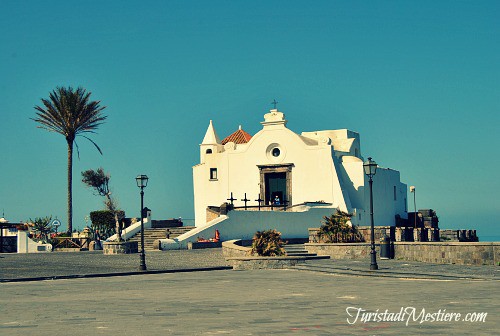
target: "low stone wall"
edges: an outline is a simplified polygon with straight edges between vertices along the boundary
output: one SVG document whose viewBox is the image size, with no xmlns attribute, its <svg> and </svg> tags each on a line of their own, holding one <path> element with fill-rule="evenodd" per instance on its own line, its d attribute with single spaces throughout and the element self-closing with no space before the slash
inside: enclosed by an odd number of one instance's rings
<svg viewBox="0 0 500 336">
<path fill-rule="evenodd" d="M 126 241 L 128 242 L 104 242 L 103 245 L 103 253 L 106 254 L 127 254 L 138 253 L 138 242 L 130 241 Z"/>
<path fill-rule="evenodd" d="M 394 242 L 394 249 L 395 259 L 401 260 L 427 262 L 442 264 L 484 265 L 499 265 L 500 261 L 500 243 L 484 243 L 472 242 L 468 243 L 424 242 Z M 308 252 L 320 255 L 327 255 L 334 259 L 362 259 L 369 258 L 370 248 L 370 243 L 351 243 L 325 244 L 309 243 L 304 245 Z M 379 244 L 376 244 L 377 257 L 380 256 Z"/>
<path fill-rule="evenodd" d="M 458 242 L 454 243 L 438 242 L 415 243 L 405 242 L 399 242 L 394 244 L 395 258 L 400 260 L 417 261 L 445 264 L 480 265 L 498 265 L 500 262 L 500 243 L 492 242 Z"/>
<path fill-rule="evenodd" d="M 251 248 L 242 246 L 240 245 L 242 241 L 240 240 L 229 240 L 231 241 L 226 241 L 222 242 L 222 247 L 223 255 L 225 258 L 240 257 L 244 257 L 248 256 L 251 250 Z"/>
<path fill-rule="evenodd" d="M 370 254 L 370 243 L 305 243 L 305 249 L 310 253 L 315 253 L 318 255 L 325 255 L 329 256 L 333 259 L 361 259 L 368 258 Z M 377 252 L 377 256 L 380 256 L 379 244 L 375 244 L 375 248 Z"/>
<path fill-rule="evenodd" d="M 207 223 L 216 218 L 219 217 L 220 213 L 218 211 L 208 208 L 206 210 L 206 223 Z M 219 210 L 220 212 L 220 209 Z"/>
<path fill-rule="evenodd" d="M 189 242 L 188 245 L 188 249 L 199 249 L 214 248 L 218 248 L 222 246 L 222 243 L 220 242 Z"/>
<path fill-rule="evenodd" d="M 88 249 L 86 248 L 56 248 L 52 250 L 54 251 L 52 252 L 77 252 L 88 251 Z"/>
<path fill-rule="evenodd" d="M 477 236 L 476 230 L 456 230 L 444 229 L 446 230 L 441 230 L 441 240 L 451 242 L 455 241 L 464 242 L 477 242 L 480 240 Z"/>
<path fill-rule="evenodd" d="M 390 238 L 391 242 L 396 240 L 395 231 L 396 227 L 394 226 L 375 226 L 374 229 L 374 236 L 375 242 L 379 241 L 385 236 L 391 237 Z M 369 226 L 357 226 L 358 230 L 362 235 L 365 241 L 365 242 L 369 242 L 371 239 L 371 227 Z"/>
<path fill-rule="evenodd" d="M 231 258 L 226 258 L 232 265 L 234 270 L 243 270 L 266 269 L 284 269 L 289 268 L 296 265 L 300 263 L 305 263 L 306 259 L 305 257 L 233 257 Z"/>
<path fill-rule="evenodd" d="M 222 243 L 223 254 L 226 260 L 230 262 L 234 270 L 270 269 L 283 269 L 292 267 L 299 263 L 305 263 L 307 257 L 294 257 L 282 256 L 270 257 L 250 256 L 249 254 L 251 250 L 249 247 L 241 246 L 245 242 L 241 240 L 230 240 Z"/>
<path fill-rule="evenodd" d="M 397 229 L 393 226 L 376 226 L 374 229 L 374 233 L 375 241 L 378 241 L 385 236 L 389 236 L 392 241 L 396 240 L 395 229 Z M 324 243 L 323 237 L 320 238 L 318 234 L 319 232 L 319 228 L 308 228 L 309 236 L 309 242 L 314 243 Z M 370 242 L 371 226 L 358 226 L 357 228 L 361 235 L 362 235 L 365 242 Z"/>
</svg>

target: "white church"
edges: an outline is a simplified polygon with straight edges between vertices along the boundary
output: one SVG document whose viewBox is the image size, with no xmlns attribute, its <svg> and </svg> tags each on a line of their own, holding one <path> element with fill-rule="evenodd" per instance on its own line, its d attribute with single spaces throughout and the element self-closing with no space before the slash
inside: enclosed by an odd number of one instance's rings
<svg viewBox="0 0 500 336">
<path fill-rule="evenodd" d="M 353 214 L 351 221 L 353 225 L 370 225 L 369 195 L 368 178 L 364 173 L 359 134 L 346 129 L 314 131 L 297 134 L 287 128 L 287 122 L 284 113 L 272 108 L 264 117 L 261 130 L 252 136 L 241 128 L 221 141 L 211 120 L 200 147 L 200 163 L 193 167 L 193 173 L 196 229 L 174 239 L 161 240 L 161 249 L 186 248 L 188 242 L 193 242 L 200 238 L 212 237 L 215 230 L 219 230 L 221 240 L 236 239 L 250 239 L 257 230 L 276 229 L 282 233 L 283 238 L 307 238 L 308 228 L 319 227 L 323 216 L 331 215 L 338 209 Z M 396 215 L 407 219 L 407 185 L 400 182 L 400 173 L 395 170 L 379 167 L 373 179 L 374 209 L 374 225 L 394 226 Z M 225 213 L 216 211 L 224 203 L 232 203 L 235 209 Z"/>
</svg>

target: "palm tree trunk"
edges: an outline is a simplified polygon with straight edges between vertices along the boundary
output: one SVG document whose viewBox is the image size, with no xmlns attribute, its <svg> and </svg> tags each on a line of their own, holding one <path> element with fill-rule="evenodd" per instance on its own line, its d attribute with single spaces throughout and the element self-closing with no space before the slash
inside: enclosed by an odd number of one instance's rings
<svg viewBox="0 0 500 336">
<path fill-rule="evenodd" d="M 73 145 L 73 141 L 67 140 L 68 146 L 68 151 L 67 174 L 68 181 L 67 190 L 67 205 L 68 225 L 67 223 L 68 229 L 68 231 L 71 235 L 72 231 L 72 167 Z"/>
</svg>

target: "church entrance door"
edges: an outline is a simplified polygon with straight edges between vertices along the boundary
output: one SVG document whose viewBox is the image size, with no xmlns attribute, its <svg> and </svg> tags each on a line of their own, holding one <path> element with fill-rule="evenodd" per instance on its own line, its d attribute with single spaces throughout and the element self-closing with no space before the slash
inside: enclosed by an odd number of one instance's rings
<svg viewBox="0 0 500 336">
<path fill-rule="evenodd" d="M 266 189 L 265 198 L 265 204 L 270 204 L 274 202 L 277 204 L 282 205 L 284 200 L 284 198 L 287 194 L 286 187 L 286 173 L 269 173 L 265 174 L 265 191 Z"/>
<path fill-rule="evenodd" d="M 260 197 L 264 200 L 264 204 L 267 205 L 275 204 L 276 196 L 279 198 L 279 205 L 284 205 L 284 201 L 287 201 L 287 206 L 292 205 L 292 172 L 293 164 L 279 164 L 277 165 L 258 165 L 260 172 Z"/>
</svg>

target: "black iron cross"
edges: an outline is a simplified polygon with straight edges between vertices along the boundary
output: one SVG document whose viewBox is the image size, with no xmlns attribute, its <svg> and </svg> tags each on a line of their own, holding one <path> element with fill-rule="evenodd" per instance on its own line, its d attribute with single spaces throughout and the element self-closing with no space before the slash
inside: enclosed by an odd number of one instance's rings
<svg viewBox="0 0 500 336">
<path fill-rule="evenodd" d="M 275 110 L 278 103 L 275 99 L 274 99 L 272 103 L 270 103 L 274 105 L 274 108 Z"/>
<path fill-rule="evenodd" d="M 233 198 L 233 192 L 231 192 L 231 197 L 227 199 L 227 200 L 231 201 L 231 205 L 233 205 L 233 201 L 237 199 Z"/>
<path fill-rule="evenodd" d="M 260 194 L 258 195 L 258 199 L 254 200 L 258 202 L 258 209 L 260 212 L 261 208 L 261 204 L 264 200 L 260 198 Z"/>
<path fill-rule="evenodd" d="M 244 201 L 245 204 L 244 209 L 247 210 L 247 202 L 251 200 L 247 199 L 246 193 L 244 194 L 245 198 L 240 200 L 243 201 Z"/>
</svg>

